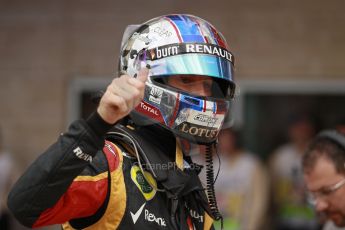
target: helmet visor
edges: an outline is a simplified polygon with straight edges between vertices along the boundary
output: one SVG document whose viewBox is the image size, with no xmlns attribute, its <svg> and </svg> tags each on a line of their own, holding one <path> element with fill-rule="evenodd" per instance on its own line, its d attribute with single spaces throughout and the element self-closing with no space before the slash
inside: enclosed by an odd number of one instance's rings
<svg viewBox="0 0 345 230">
<path fill-rule="evenodd" d="M 178 55 L 165 58 L 153 61 L 151 64 L 149 63 L 152 75 L 180 75 L 184 74 L 189 75 L 204 75 L 232 81 L 232 66 L 230 62 L 222 58 L 214 56 L 203 54 L 185 54 L 183 55 Z"/>
<path fill-rule="evenodd" d="M 193 53 L 191 54 L 184 54 L 172 56 L 167 57 L 155 60 L 145 60 L 145 63 L 138 64 L 138 70 L 143 64 L 150 68 L 150 76 L 159 77 L 162 81 L 162 82 L 166 83 L 167 79 L 164 78 L 171 77 L 177 75 L 187 75 L 191 76 L 195 75 L 202 76 L 210 76 L 215 83 L 214 85 L 213 96 L 217 98 L 221 97 L 224 98 L 231 98 L 234 96 L 235 88 L 232 82 L 233 78 L 233 66 L 230 61 L 218 56 L 205 54 L 197 54 Z"/>
</svg>

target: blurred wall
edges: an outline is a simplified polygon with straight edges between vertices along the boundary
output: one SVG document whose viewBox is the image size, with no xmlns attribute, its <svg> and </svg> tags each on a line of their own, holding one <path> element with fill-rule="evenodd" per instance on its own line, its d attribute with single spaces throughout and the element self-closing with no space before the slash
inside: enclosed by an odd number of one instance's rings
<svg viewBox="0 0 345 230">
<path fill-rule="evenodd" d="M 345 1 L 341 0 L 288 1 L 276 0 L 249 1 L 245 0 L 237 1 L 224 0 L 210 1 L 192 1 L 156 0 L 150 1 L 134 0 L 130 1 L 102 0 L 61 0 L 57 1 L 39 0 L 0 0 L 0 125 L 3 129 L 6 147 L 14 154 L 21 166 L 25 167 L 63 132 L 67 124 L 67 97 L 68 85 L 72 78 L 83 76 L 87 77 L 112 76 L 115 71 L 122 33 L 126 25 L 143 22 L 153 17 L 168 13 L 188 13 L 197 15 L 206 19 L 215 25 L 225 35 L 236 58 L 237 80 L 257 79 L 271 79 L 322 80 L 345 79 L 345 31 L 344 27 L 345 17 Z"/>
</svg>

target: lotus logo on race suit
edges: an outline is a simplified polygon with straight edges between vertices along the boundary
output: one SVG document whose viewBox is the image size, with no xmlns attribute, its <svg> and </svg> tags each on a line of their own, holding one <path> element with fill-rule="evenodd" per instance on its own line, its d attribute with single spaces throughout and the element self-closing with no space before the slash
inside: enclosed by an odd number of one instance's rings
<svg viewBox="0 0 345 230">
<path fill-rule="evenodd" d="M 152 199 L 155 196 L 156 192 L 156 190 L 150 185 L 152 184 L 153 186 L 157 186 L 157 184 L 155 180 L 152 175 L 148 172 L 146 171 L 142 172 L 138 165 L 133 165 L 130 172 L 132 181 L 134 182 L 143 195 L 144 197 L 147 201 Z M 145 173 L 145 177 L 144 175 Z"/>
</svg>

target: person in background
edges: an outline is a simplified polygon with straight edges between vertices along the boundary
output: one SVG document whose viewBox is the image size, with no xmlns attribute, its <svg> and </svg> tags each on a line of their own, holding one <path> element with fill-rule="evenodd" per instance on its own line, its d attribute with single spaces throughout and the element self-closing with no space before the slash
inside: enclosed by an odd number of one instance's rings
<svg viewBox="0 0 345 230">
<path fill-rule="evenodd" d="M 309 200 L 314 206 L 316 210 L 325 221 L 327 221 L 323 229 L 331 230 L 336 229 L 344 229 L 345 225 L 345 173 L 345 134 L 344 134 L 334 129 L 321 131 L 312 141 L 303 158 L 303 166 L 304 178 L 309 195 Z"/>
<path fill-rule="evenodd" d="M 226 128 L 221 131 L 219 135 L 219 141 L 218 145 L 219 159 L 215 155 L 213 168 L 217 172 L 220 166 L 219 174 L 215 184 L 216 196 L 220 209 L 224 216 L 224 227 L 228 230 L 259 230 L 266 229 L 265 225 L 268 205 L 268 200 L 269 190 L 267 170 L 256 155 L 246 150 L 241 142 L 240 132 L 231 128 Z M 206 180 L 203 171 L 202 177 L 202 181 Z"/>
<path fill-rule="evenodd" d="M 274 228 L 278 230 L 311 230 L 318 229 L 319 225 L 314 210 L 307 201 L 307 198 L 305 192 L 301 162 L 302 157 L 309 142 L 314 135 L 314 126 L 309 117 L 304 114 L 296 114 L 290 118 L 288 132 L 289 142 L 281 146 L 275 151 L 270 159 L 269 164 L 271 180 L 272 204 L 273 205 L 272 216 Z"/>
<path fill-rule="evenodd" d="M 323 220 L 321 221 L 325 221 L 325 223 L 322 229 L 325 230 L 345 230 L 345 227 L 338 227 L 330 220 Z M 343 118 L 339 120 L 341 121 L 339 122 L 335 125 L 335 129 L 338 130 L 336 131 L 345 135 L 345 118 Z"/>
</svg>

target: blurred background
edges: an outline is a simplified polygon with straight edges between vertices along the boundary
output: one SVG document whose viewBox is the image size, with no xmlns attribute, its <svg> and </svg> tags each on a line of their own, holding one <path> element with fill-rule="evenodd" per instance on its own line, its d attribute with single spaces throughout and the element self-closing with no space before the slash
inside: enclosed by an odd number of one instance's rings
<svg viewBox="0 0 345 230">
<path fill-rule="evenodd" d="M 123 32 L 127 25 L 141 23 L 156 16 L 172 13 L 185 13 L 197 15 L 209 21 L 224 34 L 236 61 L 236 79 L 240 88 L 240 94 L 233 103 L 234 114 L 232 118 L 235 127 L 242 130 L 243 144 L 267 166 L 274 150 L 289 140 L 288 130 L 293 121 L 302 114 L 312 120 L 315 131 L 325 128 L 330 128 L 345 122 L 345 46 L 345 1 L 341 0 L 326 1 L 322 0 L 289 1 L 277 0 L 246 0 L 236 1 L 226 0 L 210 1 L 154 0 L 150 1 L 134 0 L 130 1 L 100 0 L 61 0 L 57 1 L 43 0 L 0 0 L 0 108 L 1 152 L 7 153 L 11 159 L 11 177 L 15 178 L 66 129 L 72 120 L 87 116 L 95 107 L 90 98 L 93 93 L 104 88 L 116 74 L 119 50 Z M 16 224 L 13 229 L 23 229 Z"/>
</svg>

